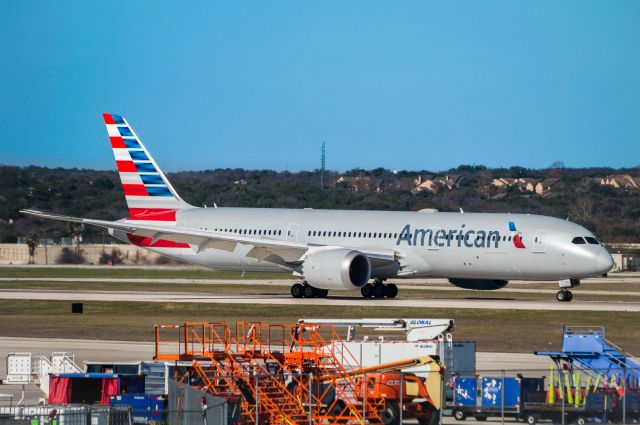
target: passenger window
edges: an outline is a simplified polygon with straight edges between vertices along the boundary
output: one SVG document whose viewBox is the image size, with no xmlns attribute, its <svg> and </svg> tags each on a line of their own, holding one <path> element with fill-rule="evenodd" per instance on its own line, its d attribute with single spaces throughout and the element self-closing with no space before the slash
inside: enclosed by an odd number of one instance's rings
<svg viewBox="0 0 640 425">
<path fill-rule="evenodd" d="M 599 245 L 599 244 L 598 240 L 593 237 L 588 236 L 584 239 L 590 244 Z"/>
<path fill-rule="evenodd" d="M 586 244 L 584 238 L 580 237 L 575 237 L 572 241 L 573 244 Z"/>
</svg>

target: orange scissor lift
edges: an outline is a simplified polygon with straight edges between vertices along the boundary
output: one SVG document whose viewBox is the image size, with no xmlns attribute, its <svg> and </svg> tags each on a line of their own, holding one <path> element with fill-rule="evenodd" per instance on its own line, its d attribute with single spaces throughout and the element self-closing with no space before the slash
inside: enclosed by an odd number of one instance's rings
<svg viewBox="0 0 640 425">
<path fill-rule="evenodd" d="M 216 396 L 241 396 L 241 422 L 249 424 L 262 423 L 273 424 L 348 423 L 383 423 L 381 417 L 385 407 L 385 399 L 373 394 L 374 381 L 367 378 L 366 373 L 354 374 L 359 368 L 354 356 L 348 352 L 333 326 L 306 324 L 279 325 L 256 322 L 237 322 L 234 331 L 223 323 L 199 322 L 187 322 L 182 325 L 155 325 L 155 360 L 190 362 L 189 370 L 179 379 Z M 173 335 L 167 339 L 167 332 Z"/>
</svg>

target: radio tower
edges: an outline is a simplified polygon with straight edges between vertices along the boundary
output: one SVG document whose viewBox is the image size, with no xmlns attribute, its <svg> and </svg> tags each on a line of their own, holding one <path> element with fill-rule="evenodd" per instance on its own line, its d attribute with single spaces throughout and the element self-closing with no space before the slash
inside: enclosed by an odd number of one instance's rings
<svg viewBox="0 0 640 425">
<path fill-rule="evenodd" d="M 322 192 L 324 189 L 324 183 L 325 165 L 326 153 L 325 146 L 325 142 L 322 143 L 321 152 L 321 157 L 320 178 L 320 186 Z"/>
</svg>

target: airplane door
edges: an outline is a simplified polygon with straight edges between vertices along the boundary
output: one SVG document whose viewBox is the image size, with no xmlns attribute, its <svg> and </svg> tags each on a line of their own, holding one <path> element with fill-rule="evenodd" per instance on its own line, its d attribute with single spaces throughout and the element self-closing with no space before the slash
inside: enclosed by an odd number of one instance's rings
<svg viewBox="0 0 640 425">
<path fill-rule="evenodd" d="M 298 230 L 299 228 L 299 224 L 295 223 L 296 224 L 293 223 L 288 225 L 286 237 L 287 242 L 288 241 L 297 241 Z"/>
<path fill-rule="evenodd" d="M 538 253 L 545 253 L 546 251 L 546 238 L 548 237 L 549 231 L 547 230 L 537 230 L 535 234 L 534 243 L 534 247 L 533 252 Z"/>
</svg>

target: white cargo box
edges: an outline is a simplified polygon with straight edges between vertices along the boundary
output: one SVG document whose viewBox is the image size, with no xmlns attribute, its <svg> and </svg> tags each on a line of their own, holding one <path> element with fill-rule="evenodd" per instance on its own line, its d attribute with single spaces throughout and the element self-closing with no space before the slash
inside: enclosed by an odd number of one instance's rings
<svg viewBox="0 0 640 425">
<path fill-rule="evenodd" d="M 28 384 L 30 381 L 32 370 L 32 357 L 31 353 L 9 353 L 7 356 L 7 377 L 4 382 L 7 384 Z"/>
</svg>

